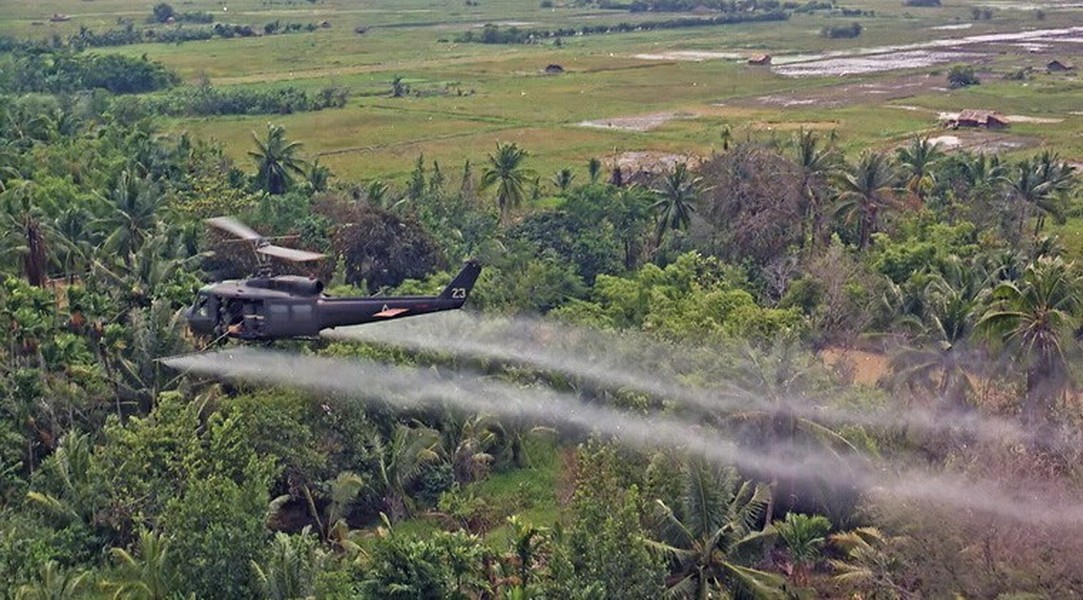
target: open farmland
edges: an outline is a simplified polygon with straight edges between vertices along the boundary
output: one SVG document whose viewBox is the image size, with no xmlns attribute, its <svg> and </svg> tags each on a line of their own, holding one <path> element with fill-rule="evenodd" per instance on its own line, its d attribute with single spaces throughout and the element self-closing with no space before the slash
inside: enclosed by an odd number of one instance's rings
<svg viewBox="0 0 1083 600">
<path fill-rule="evenodd" d="M 975 108 L 1061 120 L 1057 126 L 1032 122 L 1012 127 L 1030 140 L 1026 147 L 1048 146 L 1075 160 L 1083 159 L 1082 115 L 1083 96 L 1077 74 L 1045 74 L 1047 61 L 1081 56 L 1083 11 L 1072 5 L 1046 4 L 1040 21 L 1033 7 L 997 6 L 989 19 L 974 20 L 969 4 L 920 9 L 891 2 L 857 2 L 843 7 L 875 12 L 856 17 L 824 13 L 796 14 L 786 21 L 564 37 L 559 47 L 551 41 L 511 45 L 454 42 L 460 34 L 492 22 L 504 28 L 552 29 L 598 23 L 649 22 L 666 16 L 511 2 L 351 2 L 210 2 L 195 0 L 177 6 L 179 10 L 212 12 L 218 21 L 250 24 L 257 29 L 267 22 L 327 23 L 313 32 L 168 44 L 140 44 L 104 50 L 161 60 L 192 84 L 204 78 L 214 85 L 264 87 L 291 85 L 313 90 L 330 84 L 348 87 L 352 95 L 346 108 L 285 115 L 174 120 L 170 128 L 220 140 L 239 159 L 268 120 L 280 124 L 341 177 L 357 180 L 404 177 L 420 153 L 447 166 L 482 160 L 498 140 L 515 141 L 533 154 L 532 165 L 543 174 L 568 165 L 581 169 L 588 159 L 642 151 L 710 153 L 721 145 L 723 130 L 734 136 L 768 136 L 806 126 L 834 128 L 849 149 L 895 145 L 915 132 L 935 130 L 938 112 Z M 150 14 L 151 3 L 98 0 L 90 2 L 13 2 L 0 23 L 0 32 L 35 36 L 66 35 L 84 27 L 102 31 L 127 18 L 139 24 Z M 944 72 L 953 64 L 973 64 L 982 80 L 981 86 L 949 91 Z M 825 39 L 819 29 L 859 21 L 865 30 L 856 39 Z M 773 55 L 772 66 L 748 66 L 745 57 L 765 53 Z M 405 97 L 390 98 L 391 81 L 400 76 L 409 89 Z M 1030 67 L 1033 73 L 1025 80 L 1004 80 L 1005 75 Z M 55 12 L 70 15 L 70 21 L 53 23 L 46 18 Z M 650 121 L 650 127 L 609 126 L 605 124 Z M 544 74 L 547 65 L 561 65 L 563 74 Z"/>
</svg>

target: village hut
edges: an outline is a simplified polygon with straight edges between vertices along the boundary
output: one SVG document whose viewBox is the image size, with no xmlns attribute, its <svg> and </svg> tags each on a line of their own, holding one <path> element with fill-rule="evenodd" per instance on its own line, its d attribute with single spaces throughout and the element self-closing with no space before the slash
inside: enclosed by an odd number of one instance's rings
<svg viewBox="0 0 1083 600">
<path fill-rule="evenodd" d="M 1057 72 L 1066 72 L 1071 71 L 1075 68 L 1072 64 L 1059 60 L 1055 59 L 1046 64 L 1046 71 L 1050 73 Z"/>
<path fill-rule="evenodd" d="M 973 128 L 1002 129 L 1009 125 L 1007 118 L 994 111 L 974 109 L 967 109 L 962 111 L 955 117 L 947 121 L 947 125 L 952 128 L 964 127 Z"/>
<path fill-rule="evenodd" d="M 767 54 L 758 54 L 752 56 L 748 58 L 747 63 L 750 65 L 770 65 L 772 59 L 771 55 Z"/>
</svg>

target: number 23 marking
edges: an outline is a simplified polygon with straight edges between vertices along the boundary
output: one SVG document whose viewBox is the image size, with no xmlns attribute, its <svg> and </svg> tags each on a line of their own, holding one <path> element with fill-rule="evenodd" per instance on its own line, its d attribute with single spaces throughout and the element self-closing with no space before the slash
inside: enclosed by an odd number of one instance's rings
<svg viewBox="0 0 1083 600">
<path fill-rule="evenodd" d="M 456 299 L 465 299 L 467 296 L 467 290 L 464 288 L 453 288 L 451 291 L 451 298 Z"/>
</svg>

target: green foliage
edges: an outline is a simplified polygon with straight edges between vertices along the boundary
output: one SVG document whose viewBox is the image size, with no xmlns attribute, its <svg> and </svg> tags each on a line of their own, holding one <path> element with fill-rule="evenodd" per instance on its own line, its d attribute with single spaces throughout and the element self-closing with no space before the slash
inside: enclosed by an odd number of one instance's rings
<svg viewBox="0 0 1083 600">
<path fill-rule="evenodd" d="M 481 587 L 483 580 L 481 570 L 482 558 L 487 552 L 477 537 L 458 532 L 453 533 L 439 532 L 430 537 L 415 539 L 397 532 L 385 523 L 367 563 L 361 588 L 366 597 L 396 599 L 424 599 L 465 598 Z"/>
<path fill-rule="evenodd" d="M 252 459 L 244 468 L 245 480 L 240 484 L 227 477 L 215 474 L 190 480 L 184 493 L 170 501 L 161 519 L 161 527 L 170 539 L 170 547 L 182 591 L 195 594 L 199 598 L 243 598 L 256 597 L 257 586 L 249 565 L 253 562 L 262 563 L 266 530 L 264 524 L 268 500 L 267 493 L 269 480 L 256 460 Z"/>
<path fill-rule="evenodd" d="M 947 80 L 950 88 L 960 88 L 980 84 L 980 80 L 975 73 L 973 67 L 968 65 L 956 65 L 951 67 L 948 73 Z"/>
<path fill-rule="evenodd" d="M 313 597 L 316 586 L 316 577 L 320 570 L 323 556 L 318 547 L 319 539 L 311 534 L 306 526 L 298 535 L 290 535 L 280 532 L 276 533 L 272 540 L 266 563 L 262 565 L 252 562 L 252 566 L 260 592 L 260 597 L 270 600 L 288 600 Z"/>
<path fill-rule="evenodd" d="M 580 448 L 581 467 L 572 504 L 572 520 L 566 532 L 557 532 L 553 557 L 551 561 L 552 580 L 547 591 L 550 596 L 565 598 L 658 598 L 664 589 L 661 557 L 649 551 L 645 543 L 646 532 L 640 520 L 644 506 L 637 487 L 622 488 L 613 474 L 616 456 L 611 448 L 588 448 Z"/>
<path fill-rule="evenodd" d="M 819 556 L 831 527 L 830 521 L 822 515 L 809 515 L 790 512 L 786 514 L 785 521 L 776 521 L 772 524 L 779 537 L 784 543 L 791 556 L 797 561 L 803 563 L 814 562 Z"/>
<path fill-rule="evenodd" d="M 751 293 L 740 287 L 743 281 L 738 272 L 715 259 L 688 252 L 663 269 L 653 265 L 644 266 L 629 278 L 600 275 L 594 287 L 592 307 L 577 305 L 572 310 L 580 314 L 591 312 L 595 315 L 604 315 L 605 322 L 620 327 L 643 328 L 668 337 L 711 336 L 718 338 L 770 338 L 781 332 L 800 329 L 802 322 L 799 312 L 793 309 L 768 309 L 760 307 Z"/>
</svg>

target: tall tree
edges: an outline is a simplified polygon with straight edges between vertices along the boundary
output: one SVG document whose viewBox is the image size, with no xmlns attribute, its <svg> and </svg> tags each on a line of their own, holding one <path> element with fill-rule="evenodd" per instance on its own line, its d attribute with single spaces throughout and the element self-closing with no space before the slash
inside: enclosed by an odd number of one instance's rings
<svg viewBox="0 0 1083 600">
<path fill-rule="evenodd" d="M 96 225 L 103 230 L 110 232 L 101 247 L 113 256 L 119 256 L 126 265 L 130 265 L 138 252 L 158 227 L 158 211 L 164 202 L 164 197 L 156 185 L 148 180 L 136 177 L 132 172 L 125 170 L 120 173 L 115 184 L 106 198 L 107 213 Z"/>
<path fill-rule="evenodd" d="M 500 211 L 501 219 L 505 217 L 508 210 L 519 206 L 525 197 L 527 185 L 533 176 L 533 172 L 525 168 L 522 163 L 529 154 L 513 143 L 498 143 L 496 153 L 490 153 L 488 159 L 489 163 L 484 172 L 480 184 L 480 189 L 487 189 L 495 184 L 497 186 L 495 198 Z"/>
<path fill-rule="evenodd" d="M 660 244 L 666 231 L 688 229 L 700 191 L 699 186 L 703 178 L 691 176 L 686 163 L 678 163 L 669 173 L 664 176 L 660 185 L 651 191 L 658 197 L 652 207 L 657 219 L 655 236 L 656 244 Z"/>
<path fill-rule="evenodd" d="M 1081 278 L 1073 263 L 1057 258 L 1042 257 L 1027 267 L 1019 281 L 1003 281 L 993 290 L 991 303 L 979 322 L 979 326 L 991 337 L 1002 342 L 1015 353 L 1026 370 L 1026 392 L 1022 416 L 1028 424 L 1040 425 L 1052 418 L 1059 397 L 1070 383 L 1069 352 L 1077 343 L 1074 337 L 1083 303 L 1081 293 Z"/>
<path fill-rule="evenodd" d="M 944 154 L 937 146 L 926 137 L 913 139 L 911 144 L 896 151 L 896 156 L 902 171 L 901 175 L 905 189 L 917 198 L 920 202 L 924 202 L 926 197 L 935 185 L 935 179 L 934 175 L 937 164 L 944 158 Z"/>
<path fill-rule="evenodd" d="M 837 152 L 830 146 L 822 143 L 820 137 L 813 131 L 801 131 L 795 139 L 796 161 L 801 171 L 802 181 L 802 190 L 805 197 L 805 219 L 803 228 L 807 247 L 811 249 L 818 245 L 821 235 L 820 231 L 822 223 L 823 198 L 828 179 L 833 176 L 838 167 L 840 160 Z"/>
<path fill-rule="evenodd" d="M 257 165 L 256 184 L 260 189 L 271 194 L 282 194 L 292 186 L 294 176 L 304 177 L 306 173 L 305 164 L 297 155 L 302 145 L 300 142 L 291 142 L 286 139 L 284 127 L 269 123 L 266 137 L 262 140 L 253 132 L 252 136 L 257 150 L 247 152 Z"/>
<path fill-rule="evenodd" d="M 878 229 L 883 213 L 900 205 L 895 197 L 893 188 L 897 180 L 897 174 L 889 156 L 883 153 L 868 151 L 863 153 L 857 164 L 851 167 L 837 178 L 839 192 L 836 212 L 847 224 L 857 224 L 859 247 L 863 249 L 868 247 L 872 234 Z"/>
</svg>

